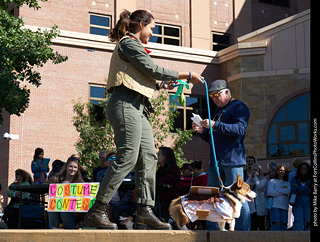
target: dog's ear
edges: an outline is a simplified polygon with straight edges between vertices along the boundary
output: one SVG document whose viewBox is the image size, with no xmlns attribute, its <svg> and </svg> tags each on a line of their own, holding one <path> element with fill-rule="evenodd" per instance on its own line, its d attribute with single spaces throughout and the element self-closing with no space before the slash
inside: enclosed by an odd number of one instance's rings
<svg viewBox="0 0 320 242">
<path fill-rule="evenodd" d="M 240 188 L 242 187 L 243 183 L 243 181 L 240 175 L 238 175 L 237 178 L 237 187 Z"/>
</svg>

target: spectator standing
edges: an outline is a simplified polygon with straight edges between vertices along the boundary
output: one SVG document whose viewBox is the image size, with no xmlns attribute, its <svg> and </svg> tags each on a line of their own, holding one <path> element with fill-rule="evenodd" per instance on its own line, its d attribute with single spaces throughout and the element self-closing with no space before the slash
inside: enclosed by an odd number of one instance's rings
<svg viewBox="0 0 320 242">
<path fill-rule="evenodd" d="M 72 156 L 68 158 L 67 163 L 63 167 L 59 173 L 51 178 L 49 182 L 52 183 L 80 183 L 84 182 L 81 175 L 79 167 L 79 159 L 74 155 L 72 155 Z M 48 214 L 49 224 L 49 228 L 51 229 L 58 226 L 60 222 L 60 218 L 62 220 L 64 228 L 67 229 L 75 229 L 75 212 L 49 212 Z"/>
<path fill-rule="evenodd" d="M 48 158 L 44 158 L 44 150 L 41 148 L 36 148 L 34 155 L 33 160 L 31 164 L 31 169 L 34 175 L 34 184 L 42 184 L 46 181 L 47 177 L 47 173 L 49 170 L 49 163 L 50 159 Z"/>
<path fill-rule="evenodd" d="M 97 172 L 95 178 L 96 176 L 95 181 L 97 182 L 101 182 L 104 176 L 107 171 L 108 167 L 111 165 L 112 161 L 115 161 L 116 159 L 116 152 L 113 150 L 106 150 L 106 151 L 103 155 L 103 157 L 105 153 L 106 157 L 104 159 L 104 168 Z"/>
<path fill-rule="evenodd" d="M 94 168 L 93 173 L 93 182 L 97 182 L 97 173 L 103 170 L 106 170 L 108 168 L 107 165 L 106 161 L 107 155 L 107 150 L 101 150 L 99 153 L 99 157 L 100 165 L 98 167 Z"/>
<path fill-rule="evenodd" d="M 291 163 L 291 164 L 294 169 L 289 173 L 288 178 L 288 180 L 291 184 L 292 179 L 296 176 L 298 167 L 301 165 L 299 164 L 306 163 L 307 163 L 307 159 L 305 162 L 302 158 L 298 157 L 299 158 L 294 158 Z"/>
<path fill-rule="evenodd" d="M 244 170 L 244 174 L 245 182 L 251 175 L 251 168 L 255 163 L 256 165 L 256 158 L 253 156 L 248 156 L 246 159 L 246 169 Z"/>
<path fill-rule="evenodd" d="M 250 186 L 251 190 L 253 190 L 257 195 L 253 202 L 249 202 L 248 204 L 250 209 L 251 217 L 251 230 L 255 230 L 264 231 L 265 229 L 265 220 L 268 213 L 268 212 L 266 208 L 267 202 L 267 198 L 265 197 L 265 193 L 267 182 L 267 180 L 263 175 L 262 169 L 260 165 L 256 164 L 255 164 L 250 168 L 251 172 L 250 176 L 247 180 L 247 182 Z"/>
<path fill-rule="evenodd" d="M 267 173 L 266 177 L 268 183 L 271 179 L 275 178 L 276 174 L 276 170 L 278 166 L 278 163 L 274 162 L 270 162 L 268 165 L 268 175 Z"/>
<path fill-rule="evenodd" d="M 311 169 L 310 165 L 306 163 L 301 163 L 297 169 L 296 175 L 291 181 L 291 186 L 292 196 L 296 196 L 293 205 L 294 220 L 293 225 L 293 231 L 310 231 L 310 198 L 311 192 L 310 188 L 312 175 L 311 173 Z"/>
<path fill-rule="evenodd" d="M 166 222 L 170 218 L 169 211 L 169 206 L 172 200 L 176 198 L 180 195 L 180 179 L 181 175 L 180 170 L 176 163 L 176 160 L 174 152 L 171 148 L 167 147 L 160 147 L 158 154 L 158 160 L 157 164 L 159 167 L 156 173 L 156 177 L 158 193 L 160 197 L 161 211 L 161 216 Z"/>
<path fill-rule="evenodd" d="M 213 112 L 213 120 L 211 120 L 211 124 L 213 132 L 216 157 L 219 164 L 219 169 L 222 180 L 225 186 L 228 186 L 237 180 L 237 176 L 239 175 L 243 178 L 243 168 L 246 164 L 246 157 L 244 145 L 244 140 L 250 116 L 248 106 L 239 100 L 232 98 L 230 90 L 225 80 L 216 80 L 210 84 L 208 93 L 218 108 Z M 250 212 L 247 201 L 242 204 L 240 217 L 236 219 L 236 230 L 250 230 Z M 219 182 L 214 160 L 212 147 L 210 144 L 210 163 L 208 173 L 208 186 L 219 187 Z M 200 122 L 201 127 L 194 123 L 192 125 L 194 131 L 200 133 L 202 139 L 210 143 L 211 141 L 209 132 L 210 130 L 208 118 Z M 218 230 L 217 223 L 207 222 L 207 230 Z"/>
<path fill-rule="evenodd" d="M 289 198 L 290 193 L 291 189 L 290 183 L 288 181 L 288 173 L 287 169 L 283 166 L 279 164 L 276 171 L 276 175 L 275 179 L 271 179 L 269 183 L 267 192 L 270 197 L 272 197 L 272 205 L 270 213 L 271 231 L 286 231 L 287 229 L 288 218 Z"/>
<path fill-rule="evenodd" d="M 278 164 L 278 163 L 274 161 L 272 161 L 267 164 L 268 169 L 268 174 L 264 177 L 267 179 L 267 183 L 266 188 L 265 195 L 267 199 L 271 199 L 273 198 L 268 195 L 268 187 L 271 179 L 274 179 L 276 175 L 276 171 Z M 267 230 L 270 230 L 271 226 L 270 219 L 270 211 L 271 210 L 267 209 L 268 210 L 267 221 Z"/>
</svg>

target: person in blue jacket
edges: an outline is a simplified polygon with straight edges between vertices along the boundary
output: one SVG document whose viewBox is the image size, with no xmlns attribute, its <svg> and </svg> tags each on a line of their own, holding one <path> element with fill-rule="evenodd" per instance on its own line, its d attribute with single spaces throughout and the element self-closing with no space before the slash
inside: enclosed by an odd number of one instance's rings
<svg viewBox="0 0 320 242">
<path fill-rule="evenodd" d="M 310 214 L 310 204 L 311 188 L 310 190 L 312 173 L 309 163 L 301 163 L 297 169 L 297 173 L 295 177 L 291 181 L 291 189 L 292 195 L 296 196 L 293 206 L 294 219 L 293 228 L 294 231 L 310 231 L 310 223 L 311 219 Z"/>
<path fill-rule="evenodd" d="M 47 179 L 47 174 L 49 170 L 48 164 L 49 164 L 50 159 L 48 158 L 44 158 L 44 150 L 41 148 L 36 148 L 32 163 L 31 164 L 31 168 L 32 172 L 34 175 L 34 184 L 43 184 Z"/>
<path fill-rule="evenodd" d="M 231 93 L 226 81 L 218 79 L 210 84 L 208 92 L 210 97 L 218 107 L 213 113 L 211 123 L 213 132 L 216 157 L 218 162 L 221 178 L 225 186 L 229 186 L 236 181 L 238 175 L 241 175 L 243 180 L 243 168 L 246 164 L 246 157 L 244 144 L 244 140 L 250 115 L 248 107 L 242 101 L 232 98 Z M 242 230 L 249 231 L 251 224 L 249 207 L 247 202 L 245 202 L 242 207 L 240 217 L 236 221 L 236 230 Z M 208 186 L 219 187 L 218 177 L 214 162 L 212 147 L 210 146 L 210 163 L 208 173 Z M 203 140 L 210 142 L 210 134 L 209 119 L 205 119 L 200 122 L 201 126 L 194 123 L 192 125 L 194 131 L 200 133 Z M 208 221 L 207 226 L 208 230 L 218 229 L 217 224 Z"/>
</svg>

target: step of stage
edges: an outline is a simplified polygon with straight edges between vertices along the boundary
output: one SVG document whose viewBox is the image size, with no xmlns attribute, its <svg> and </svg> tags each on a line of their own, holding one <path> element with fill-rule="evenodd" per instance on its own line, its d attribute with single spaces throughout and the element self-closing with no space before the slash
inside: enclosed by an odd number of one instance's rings
<svg viewBox="0 0 320 242">
<path fill-rule="evenodd" d="M 61 241 L 72 242 L 79 242 L 83 241 L 90 242 L 99 242 L 104 241 L 123 242 L 148 242 L 152 241 L 179 242 L 193 241 L 206 242 L 257 242 L 261 241 L 292 242 L 305 242 L 310 241 L 310 232 L 298 232 L 290 231 L 282 232 L 260 231 L 262 232 L 252 231 L 245 232 L 239 231 L 234 232 L 206 231 L 183 231 L 173 230 L 169 231 L 149 230 L 118 230 L 114 231 L 102 230 L 0 230 L 0 242 L 57 242 Z"/>
</svg>

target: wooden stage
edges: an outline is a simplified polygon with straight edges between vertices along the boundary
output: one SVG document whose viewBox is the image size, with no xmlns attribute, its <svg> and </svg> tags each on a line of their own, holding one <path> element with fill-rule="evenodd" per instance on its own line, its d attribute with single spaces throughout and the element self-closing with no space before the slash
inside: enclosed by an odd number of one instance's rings
<svg viewBox="0 0 320 242">
<path fill-rule="evenodd" d="M 93 242 L 110 241 L 117 242 L 121 241 L 130 242 L 152 242 L 150 241 L 181 242 L 195 241 L 204 242 L 257 242 L 261 241 L 288 242 L 305 242 L 310 241 L 310 232 L 300 232 L 288 231 L 284 232 L 258 231 L 250 231 L 246 232 L 238 231 L 234 232 L 206 231 L 183 231 L 173 230 L 169 231 L 149 230 L 78 230 L 50 230 L 44 229 L 42 230 L 0 230 L 0 242 L 57 242 L 61 241 L 70 242 Z"/>
</svg>

